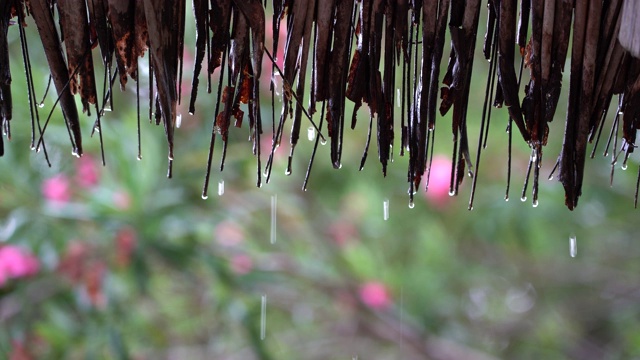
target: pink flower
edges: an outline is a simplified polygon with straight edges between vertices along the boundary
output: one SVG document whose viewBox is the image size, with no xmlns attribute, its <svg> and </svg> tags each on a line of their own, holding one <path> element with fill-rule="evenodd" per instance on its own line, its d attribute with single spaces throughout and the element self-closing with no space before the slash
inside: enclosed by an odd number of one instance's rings
<svg viewBox="0 0 640 360">
<path fill-rule="evenodd" d="M 214 235 L 218 243 L 223 246 L 231 247 L 236 246 L 243 242 L 244 238 L 244 233 L 241 227 L 237 223 L 230 221 L 223 221 L 216 226 L 214 231 Z"/>
<path fill-rule="evenodd" d="M 130 208 L 131 204 L 131 199 L 129 195 L 126 191 L 118 191 L 114 193 L 113 198 L 113 202 L 115 207 L 121 210 L 126 210 Z"/>
<path fill-rule="evenodd" d="M 6 245 L 0 248 L 0 286 L 10 279 L 19 278 L 34 275 L 39 271 L 39 263 L 37 258 L 31 254 L 14 245 Z"/>
<path fill-rule="evenodd" d="M 10 354 L 9 355 L 9 360 L 29 360 L 33 359 L 33 358 L 30 353 L 27 346 L 21 341 L 16 340 L 12 340 L 12 349 Z"/>
<path fill-rule="evenodd" d="M 356 240 L 358 237 L 358 230 L 352 221 L 343 220 L 339 220 L 329 225 L 328 232 L 333 241 L 339 246 L 342 247 L 346 246 L 349 243 Z"/>
<path fill-rule="evenodd" d="M 230 263 L 231 269 L 235 274 L 240 275 L 244 275 L 252 271 L 253 267 L 253 262 L 251 257 L 245 254 L 240 254 L 232 257 Z"/>
<path fill-rule="evenodd" d="M 360 287 L 359 292 L 359 296 L 361 301 L 368 307 L 374 310 L 383 310 L 388 308 L 391 304 L 391 300 L 390 296 L 386 287 L 383 283 L 376 281 L 370 281 L 365 283 Z"/>
<path fill-rule="evenodd" d="M 94 158 L 88 155 L 84 155 L 77 160 L 76 167 L 76 171 L 75 180 L 78 185 L 85 188 L 89 188 L 94 186 L 98 184 L 100 176 L 99 173 L 99 168 Z"/>
<path fill-rule="evenodd" d="M 265 163 L 268 159 L 273 149 L 273 133 L 266 133 L 261 136 L 260 141 L 260 145 L 261 157 Z M 273 159 L 272 161 L 275 163 L 281 159 L 288 157 L 289 153 L 289 142 L 287 137 L 283 135 L 280 144 L 275 149 Z M 272 172 L 276 172 L 278 167 L 274 165 Z"/>
<path fill-rule="evenodd" d="M 425 194 L 425 197 L 436 206 L 444 206 L 449 202 L 450 194 L 449 196 L 451 172 L 451 160 L 442 155 L 436 155 L 433 159 L 430 172 L 428 188 Z"/>
<path fill-rule="evenodd" d="M 135 249 L 137 242 L 137 238 L 136 233 L 133 229 L 128 227 L 124 227 L 119 230 L 116 235 L 116 261 L 119 266 L 124 267 L 128 266 L 131 260 L 131 257 Z"/>
<path fill-rule="evenodd" d="M 69 181 L 67 177 L 63 174 L 59 174 L 55 176 L 44 180 L 41 186 L 41 190 L 44 197 L 48 200 L 53 202 L 62 203 L 68 202 L 71 198 L 71 191 Z"/>
<path fill-rule="evenodd" d="M 58 266 L 58 271 L 76 285 L 83 291 L 91 305 L 97 308 L 102 308 L 106 305 L 107 299 L 103 290 L 103 283 L 108 269 L 98 249 L 86 242 L 76 241 L 72 241 L 67 245 L 67 249 Z"/>
</svg>

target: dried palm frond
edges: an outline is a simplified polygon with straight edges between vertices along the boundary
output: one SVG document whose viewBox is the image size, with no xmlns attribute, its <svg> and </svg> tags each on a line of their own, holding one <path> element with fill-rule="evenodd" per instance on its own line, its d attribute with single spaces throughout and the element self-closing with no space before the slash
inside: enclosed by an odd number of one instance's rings
<svg viewBox="0 0 640 360">
<path fill-rule="evenodd" d="M 637 130 L 640 126 L 640 44 L 640 0 L 537 0 L 488 0 L 487 26 L 482 52 L 490 62 L 476 158 L 472 160 L 467 127 L 470 90 L 482 2 L 478 0 L 272 0 L 273 50 L 265 48 L 265 5 L 258 0 L 192 0 L 197 40 L 188 112 L 194 114 L 201 70 L 206 63 L 207 91 L 212 93 L 211 74 L 219 72 L 213 128 L 203 197 L 207 194 L 215 140 L 219 136 L 223 142 L 222 167 L 224 167 L 232 117 L 236 126 L 241 127 L 245 114 L 240 104 L 247 104 L 250 134 L 257 163 L 257 183 L 260 187 L 263 172 L 260 152 L 263 127 L 260 109 L 260 81 L 269 76 L 273 108 L 278 79 L 282 80 L 282 107 L 279 119 L 274 118 L 271 151 L 264 167 L 267 182 L 270 178 L 274 155 L 282 139 L 287 121 L 291 119 L 290 150 L 287 173 L 292 172 L 292 160 L 303 122 L 309 121 L 316 131 L 317 141 L 329 136 L 331 164 L 341 168 L 347 98 L 356 105 L 349 126 L 356 127 L 358 109 L 366 102 L 369 112 L 369 134 L 360 165 L 364 167 L 375 120 L 378 158 L 386 175 L 397 131 L 400 135 L 400 155 L 409 152 L 408 184 L 411 200 L 424 178 L 427 187 L 439 108 L 440 117 L 452 110 L 453 163 L 450 190 L 455 195 L 467 172 L 474 177 L 469 205 L 472 208 L 482 150 L 486 145 L 492 106 L 507 108 L 510 131 L 513 126 L 532 151 L 523 191 L 525 195 L 531 170 L 533 174 L 532 192 L 534 205 L 538 202 L 538 180 L 550 123 L 556 114 L 567 54 L 571 51 L 569 92 L 564 139 L 555 169 L 566 193 L 565 204 L 573 210 L 582 192 L 587 144 L 599 139 L 611 100 L 618 94 L 619 102 L 613 128 L 622 127 L 622 147 L 614 150 L 614 160 L 623 153 L 624 163 L 634 150 Z M 75 155 L 83 155 L 79 116 L 73 95 L 79 94 L 84 111 L 90 116 L 90 105 L 95 106 L 97 118 L 93 128 L 99 130 L 104 107 L 112 102 L 111 91 L 117 73 L 122 90 L 130 78 L 139 83 L 138 59 L 148 54 L 150 67 L 149 119 L 164 125 L 168 145 L 169 169 L 172 163 L 176 107 L 182 98 L 179 85 L 183 71 L 186 1 L 136 0 L 89 0 L 77 2 L 66 0 L 4 0 L 0 6 L 0 120 L 3 131 L 9 139 L 12 114 L 11 79 L 7 43 L 11 23 L 19 29 L 28 84 L 28 98 L 32 119 L 32 148 L 45 148 L 44 136 L 47 124 L 41 125 L 33 93 L 29 54 L 24 29 L 27 14 L 36 22 Z M 99 46 L 106 85 L 102 97 L 98 96 L 91 52 Z M 440 71 L 447 30 L 451 40 L 447 70 L 441 78 Z M 263 55 L 273 64 L 271 74 L 262 74 Z M 286 21 L 286 39 L 278 39 L 282 20 Z M 312 157 L 304 182 L 306 188 L 313 161 Z M 277 53 L 280 41 L 284 41 L 284 54 Z M 4 139 L 0 136 L 0 156 L 4 150 Z M 396 88 L 396 76 L 401 76 L 401 88 Z M 399 122 L 394 110 L 397 105 L 401 110 Z M 312 119 L 320 108 L 319 123 Z M 509 155 L 513 135 L 509 131 Z M 526 67 L 529 78 L 521 78 Z M 282 69 L 275 61 L 282 58 Z M 60 32 L 53 21 L 58 18 Z"/>
</svg>

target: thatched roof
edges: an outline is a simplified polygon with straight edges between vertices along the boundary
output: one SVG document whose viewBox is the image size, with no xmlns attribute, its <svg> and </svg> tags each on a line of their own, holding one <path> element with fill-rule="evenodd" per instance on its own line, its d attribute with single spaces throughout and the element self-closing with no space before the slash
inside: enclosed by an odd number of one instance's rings
<svg viewBox="0 0 640 360">
<path fill-rule="evenodd" d="M 212 144 L 219 136 L 226 147 L 232 118 L 241 123 L 244 114 L 239 104 L 248 104 L 248 116 L 258 169 L 258 184 L 262 183 L 261 141 L 271 141 L 272 149 L 264 167 L 269 180 L 274 152 L 281 141 L 286 120 L 292 121 L 290 157 L 294 153 L 303 121 L 311 121 L 320 139 L 330 138 L 332 166 L 340 168 L 345 126 L 356 126 L 356 114 L 345 114 L 345 100 L 370 107 L 370 122 L 376 121 L 377 155 L 385 175 L 394 144 L 409 156 L 408 181 L 411 195 L 429 173 L 437 119 L 452 110 L 452 128 L 454 151 L 450 190 L 455 194 L 466 173 L 479 169 L 481 145 L 472 159 L 467 130 L 468 102 L 481 9 L 485 8 L 481 1 L 441 0 L 274 0 L 269 10 L 258 0 L 193 0 L 196 33 L 195 68 L 183 70 L 186 0 L 85 0 L 3 0 L 0 6 L 0 121 L 5 134 L 9 138 L 13 101 L 29 106 L 34 119 L 32 149 L 44 148 L 47 123 L 38 116 L 24 28 L 27 15 L 35 20 L 74 152 L 79 157 L 83 152 L 80 120 L 74 97 L 78 95 L 87 115 L 95 108 L 95 130 L 100 130 L 103 108 L 112 101 L 110 88 L 97 92 L 92 51 L 100 51 L 105 74 L 122 88 L 138 78 L 137 60 L 144 55 L 150 57 L 152 90 L 149 101 L 157 107 L 152 120 L 164 125 L 171 165 L 176 121 L 176 105 L 181 95 L 178 84 L 184 70 L 194 72 L 189 109 L 193 113 L 202 69 L 208 74 L 220 72 Z M 482 53 L 491 63 L 478 143 L 485 143 L 489 106 L 507 107 L 513 132 L 533 150 L 529 170 L 533 169 L 532 201 L 537 202 L 540 166 L 549 131 L 548 124 L 554 117 L 562 87 L 562 76 L 569 51 L 571 55 L 564 140 L 555 172 L 565 189 L 565 204 L 573 210 L 581 193 L 588 142 L 598 141 L 613 95 L 619 95 L 614 127 L 622 126 L 622 146 L 614 151 L 626 162 L 634 148 L 640 120 L 640 0 L 539 0 L 489 0 L 486 32 Z M 7 39 L 9 27 L 19 28 L 29 92 L 26 97 L 12 98 Z M 276 122 L 273 138 L 264 139 L 259 82 L 271 82 L 272 106 L 277 76 L 283 79 L 282 114 Z M 273 12 L 273 49 L 265 48 L 265 14 Z M 440 74 L 447 33 L 451 43 L 446 73 Z M 399 99 L 402 110 L 399 118 L 394 112 L 397 100 L 396 77 L 403 79 Z M 271 73 L 261 74 L 262 61 L 274 62 Z M 286 38 L 279 39 L 281 22 L 286 20 Z M 277 54 L 278 42 L 285 42 L 284 54 Z M 274 58 L 284 59 L 282 68 L 275 65 Z M 470 208 L 477 182 L 474 175 Z M 311 102 L 307 105 L 301 103 L 306 94 Z M 0 156 L 5 149 L 0 135 Z"/>
</svg>

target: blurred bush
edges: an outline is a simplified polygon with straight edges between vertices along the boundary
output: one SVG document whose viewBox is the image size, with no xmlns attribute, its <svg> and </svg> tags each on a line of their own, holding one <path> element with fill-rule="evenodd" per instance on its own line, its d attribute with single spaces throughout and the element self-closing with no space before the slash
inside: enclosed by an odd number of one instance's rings
<svg viewBox="0 0 640 360">
<path fill-rule="evenodd" d="M 166 179 L 166 148 L 162 129 L 142 121 L 142 160 L 138 162 L 134 89 L 116 93 L 115 108 L 102 119 L 106 167 L 101 166 L 98 138 L 87 139 L 87 157 L 72 158 L 59 110 L 55 111 L 45 139 L 52 166 L 47 166 L 42 153 L 29 152 L 29 118 L 23 81 L 17 31 L 11 28 L 11 57 L 16 107 L 12 138 L 0 168 L 0 357 L 14 359 L 396 359 L 443 359 L 538 358 L 621 359 L 640 357 L 639 247 L 636 243 L 637 217 L 632 198 L 635 170 L 618 171 L 610 188 L 608 161 L 598 158 L 589 164 L 585 193 L 576 212 L 564 209 L 562 188 L 556 181 L 542 182 L 540 206 L 518 201 L 529 154 L 526 145 L 515 143 L 511 202 L 504 202 L 506 178 L 506 110 L 495 111 L 488 149 L 484 150 L 475 210 L 466 211 L 470 181 L 466 181 L 458 198 L 448 197 L 448 155 L 436 155 L 429 192 L 419 191 L 412 209 L 406 193 L 406 159 L 395 153 L 389 176 L 382 178 L 373 147 L 365 170 L 357 172 L 366 134 L 364 121 L 345 141 L 344 168 L 335 171 L 329 165 L 328 146 L 320 146 L 307 192 L 300 190 L 313 144 L 305 140 L 297 152 L 292 176 L 284 176 L 288 147 L 283 143 L 277 154 L 271 183 L 255 188 L 255 165 L 247 128 L 233 129 L 224 172 L 214 169 L 209 199 L 200 199 L 213 114 L 212 96 L 201 91 L 196 115 L 190 116 L 182 104 L 182 126 L 177 132 L 174 179 Z M 35 40 L 31 47 L 38 97 L 45 89 L 48 70 Z M 438 125 L 436 153 L 450 154 L 447 118 Z M 543 173 L 549 174 L 559 147 L 546 149 Z M 560 144 L 562 119 L 552 123 L 550 143 Z M 470 114 L 471 134 L 477 134 L 478 113 Z M 570 257 L 569 237 L 576 236 L 577 256 Z M 485 65 L 479 60 L 475 79 L 484 79 Z M 40 113 L 49 112 L 55 99 L 50 95 Z M 89 134 L 94 119 L 84 118 L 84 135 Z M 471 108 L 481 109 L 480 99 L 472 99 Z M 221 148 L 218 140 L 214 160 L 219 162 Z M 484 85 L 478 80 L 474 92 L 480 94 Z M 270 108 L 264 107 L 264 119 L 270 119 Z M 270 134 L 264 133 L 263 142 L 269 144 Z"/>
</svg>

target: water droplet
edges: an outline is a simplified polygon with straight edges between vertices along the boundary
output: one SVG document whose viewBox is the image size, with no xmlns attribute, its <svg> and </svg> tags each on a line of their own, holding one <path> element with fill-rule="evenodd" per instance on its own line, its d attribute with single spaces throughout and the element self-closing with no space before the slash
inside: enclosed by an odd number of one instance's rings
<svg viewBox="0 0 640 360">
<path fill-rule="evenodd" d="M 322 145 L 326 145 L 327 141 L 326 142 L 326 138 L 322 137 L 321 136 L 320 143 Z"/>
<path fill-rule="evenodd" d="M 548 180 L 550 181 L 554 179 L 554 176 L 553 175 L 549 175 Z"/>
<path fill-rule="evenodd" d="M 261 306 L 260 327 L 260 339 L 264 341 L 266 334 L 266 314 L 267 296 L 262 294 L 261 299 Z"/>
<path fill-rule="evenodd" d="M 201 197 L 202 197 L 203 200 L 207 200 L 208 199 L 208 195 L 204 193 L 203 193 Z"/>
<path fill-rule="evenodd" d="M 505 195 L 505 198 L 504 198 L 506 202 L 508 202 L 510 198 L 509 199 L 509 195 Z"/>
<path fill-rule="evenodd" d="M 413 199 L 412 198 L 409 202 L 408 207 L 411 209 L 413 209 L 415 206 Z"/>
<path fill-rule="evenodd" d="M 181 127 L 182 120 L 182 116 L 181 114 L 177 114 L 176 119 L 176 127 L 179 128 Z"/>
<path fill-rule="evenodd" d="M 285 175 L 289 176 L 292 173 L 291 168 L 287 167 L 289 168 L 286 168 L 285 173 Z"/>
<path fill-rule="evenodd" d="M 532 203 L 532 206 L 535 207 L 533 208 L 538 207 L 539 203 L 538 204 L 538 199 L 534 199 Z"/>
<path fill-rule="evenodd" d="M 450 195 L 448 196 L 455 196 L 455 190 L 450 190 L 448 194 Z"/>
<path fill-rule="evenodd" d="M 38 104 L 39 109 L 40 108 L 44 108 L 44 103 L 42 102 Z"/>
<path fill-rule="evenodd" d="M 94 129 L 94 130 L 96 133 L 100 133 L 100 128 L 99 126 L 95 126 Z"/>
<path fill-rule="evenodd" d="M 400 108 L 401 106 L 402 101 L 401 97 L 401 93 L 399 88 L 396 89 L 397 95 L 397 107 Z"/>
<path fill-rule="evenodd" d="M 627 170 L 628 166 L 627 167 L 627 163 L 626 161 L 621 165 L 621 169 L 623 170 Z"/>
<path fill-rule="evenodd" d="M 389 199 L 387 199 L 385 198 L 383 202 L 383 218 L 386 222 L 389 218 Z"/>
<path fill-rule="evenodd" d="M 137 158 L 138 161 L 141 161 L 142 160 L 142 156 L 140 155 L 138 155 Z"/>
<path fill-rule="evenodd" d="M 275 244 L 276 240 L 276 220 L 277 198 L 277 194 L 275 194 L 271 196 L 271 223 L 270 238 L 270 242 L 271 244 Z"/>
<path fill-rule="evenodd" d="M 313 141 L 315 138 L 315 133 L 316 135 L 315 128 L 313 126 L 309 126 L 307 134 L 308 138 L 309 141 Z"/>
<path fill-rule="evenodd" d="M 224 180 L 220 180 L 218 184 L 218 195 L 221 196 L 224 194 L 225 189 L 225 185 Z"/>
<path fill-rule="evenodd" d="M 571 235 L 569 239 L 570 245 L 570 256 L 573 258 L 575 258 L 577 254 L 577 240 L 575 235 Z"/>
<path fill-rule="evenodd" d="M 527 196 L 525 195 L 524 194 L 521 198 L 521 201 L 524 202 L 527 200 Z"/>
</svg>

